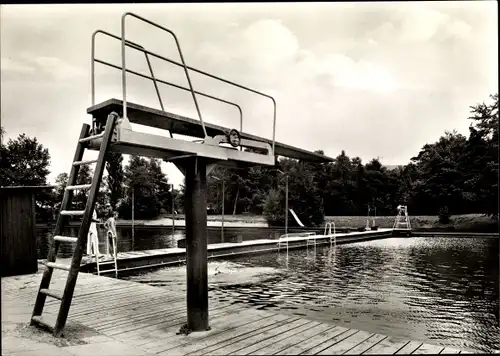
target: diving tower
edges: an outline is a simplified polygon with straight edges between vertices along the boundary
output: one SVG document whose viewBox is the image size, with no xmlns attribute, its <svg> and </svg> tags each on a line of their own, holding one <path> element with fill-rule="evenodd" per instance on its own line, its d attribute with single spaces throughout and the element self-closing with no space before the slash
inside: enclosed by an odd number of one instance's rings
<svg viewBox="0 0 500 356">
<path fill-rule="evenodd" d="M 83 124 L 77 141 L 76 148 L 53 237 L 31 318 L 31 324 L 50 330 L 57 337 L 62 337 L 74 292 L 91 221 L 103 175 L 108 151 L 160 158 L 175 164 L 185 176 L 186 248 L 187 274 L 187 324 L 180 330 L 184 332 L 209 330 L 207 256 L 206 176 L 216 164 L 234 167 L 254 165 L 274 166 L 278 155 L 306 161 L 321 162 L 332 162 L 331 158 L 281 143 L 275 142 L 276 114 L 276 100 L 269 95 L 187 65 L 178 40 L 174 32 L 141 16 L 128 12 L 121 16 L 121 36 L 101 30 L 94 31 L 91 38 L 91 93 L 92 101 L 87 113 L 92 116 L 92 125 Z M 253 135 L 243 130 L 243 112 L 239 105 L 213 95 L 194 90 L 190 77 L 190 72 L 195 72 L 270 100 L 273 104 L 272 125 L 272 140 Z M 181 63 L 148 50 L 139 44 L 126 39 L 126 19 L 130 17 L 162 30 L 173 37 Z M 226 128 L 205 122 L 197 101 L 198 96 L 206 97 L 238 108 L 240 115 L 238 128 Z M 122 99 L 112 98 L 100 103 L 95 103 L 95 66 L 96 62 L 121 71 L 122 87 Z M 165 108 L 158 87 L 159 83 L 190 92 L 197 111 L 197 119 L 176 115 Z M 160 110 L 127 101 L 127 74 L 132 74 L 151 80 L 158 98 Z M 156 78 L 150 61 L 153 57 L 183 68 L 188 84 L 188 88 Z M 121 42 L 121 66 L 95 58 L 95 40 L 98 35 L 104 35 Z M 143 53 L 149 69 L 149 75 L 139 74 L 126 66 L 126 47 Z M 47 297 L 59 300 L 60 306 L 55 324 L 50 323 L 42 314 Z M 57 252 L 61 243 L 73 244 L 74 250 L 70 265 L 56 262 Z M 76 181 L 80 166 L 96 164 L 91 184 L 77 185 Z M 61 291 L 51 289 L 50 284 L 54 269 L 68 271 L 65 289 Z M 80 217 L 81 223 L 77 236 L 63 236 L 63 229 L 69 216 Z M 87 200 L 84 211 L 71 209 L 73 193 L 78 190 L 88 191 Z M 134 131 L 132 123 L 168 130 L 170 137 Z M 83 160 L 85 150 L 98 150 L 98 158 L 94 160 Z M 197 138 L 193 140 L 174 138 L 172 134 L 179 134 Z"/>
</svg>

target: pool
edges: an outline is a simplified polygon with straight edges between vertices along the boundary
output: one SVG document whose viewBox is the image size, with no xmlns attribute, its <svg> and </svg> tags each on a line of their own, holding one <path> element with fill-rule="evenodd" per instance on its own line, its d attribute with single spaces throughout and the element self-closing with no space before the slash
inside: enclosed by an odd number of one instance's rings
<svg viewBox="0 0 500 356">
<path fill-rule="evenodd" d="M 332 322 L 344 326 L 447 346 L 493 352 L 500 349 L 499 304 L 499 243 L 497 238 L 477 238 L 451 237 L 435 238 L 414 237 L 410 238 L 393 238 L 341 245 L 333 251 L 328 246 L 305 250 L 290 250 L 287 260 L 283 251 L 280 255 L 273 253 L 235 258 L 230 261 L 249 267 L 274 267 L 279 273 L 246 283 L 210 286 L 210 298 L 224 300 L 234 303 L 243 303 L 256 308 L 304 315 L 313 319 Z M 169 281 L 168 267 L 154 273 L 156 286 L 159 278 Z M 129 278 L 148 283 L 148 273 Z"/>
</svg>

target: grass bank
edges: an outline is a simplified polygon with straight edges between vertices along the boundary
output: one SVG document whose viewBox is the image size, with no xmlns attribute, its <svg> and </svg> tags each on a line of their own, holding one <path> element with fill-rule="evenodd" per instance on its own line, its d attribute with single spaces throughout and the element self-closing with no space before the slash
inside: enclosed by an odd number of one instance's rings
<svg viewBox="0 0 500 356">
<path fill-rule="evenodd" d="M 410 216 L 410 222 L 413 230 L 430 231 L 485 232 L 498 232 L 498 222 L 490 217 L 485 216 L 481 214 L 468 214 L 452 216 L 449 224 L 441 224 L 437 216 Z M 336 225 L 341 226 L 359 227 L 366 225 L 367 217 L 359 216 L 341 216 L 333 217 L 327 216 L 324 221 L 334 221 Z M 376 223 L 380 228 L 392 228 L 395 220 L 395 216 L 382 216 L 374 218 Z"/>
<path fill-rule="evenodd" d="M 483 232 L 494 233 L 499 231 L 497 221 L 481 214 L 468 214 L 452 216 L 449 224 L 440 224 L 437 216 L 410 216 L 410 220 L 413 230 L 429 231 Z M 225 215 L 224 219 L 226 226 L 258 227 L 267 226 L 265 218 L 259 215 L 252 215 L 242 214 L 240 215 Z M 359 227 L 366 226 L 367 216 L 325 216 L 325 222 L 335 222 L 336 227 L 343 228 L 349 227 L 355 229 Z M 171 226 L 171 218 L 167 215 L 154 220 L 135 220 L 135 224 L 140 225 L 140 224 L 158 226 Z M 395 220 L 395 216 L 380 216 L 375 218 L 376 225 L 382 228 L 392 228 Z M 222 220 L 222 215 L 208 215 L 207 219 L 210 225 L 219 227 Z M 123 225 L 127 225 L 131 224 L 131 220 L 118 220 L 116 224 Z M 184 215 L 179 215 L 174 219 L 180 222 L 184 220 Z M 372 222 L 370 217 L 370 226 Z"/>
</svg>

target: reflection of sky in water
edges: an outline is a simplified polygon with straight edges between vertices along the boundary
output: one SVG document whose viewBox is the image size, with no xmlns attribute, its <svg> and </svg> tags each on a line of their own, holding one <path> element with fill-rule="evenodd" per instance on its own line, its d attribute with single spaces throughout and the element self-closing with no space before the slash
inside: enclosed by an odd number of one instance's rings
<svg viewBox="0 0 500 356">
<path fill-rule="evenodd" d="M 276 254 L 242 257 L 233 261 L 252 266 L 269 266 L 285 269 L 284 275 L 256 284 L 212 288 L 211 292 L 214 296 L 252 305 L 260 309 L 285 310 L 318 319 L 333 321 L 355 328 L 458 347 L 478 349 L 488 352 L 500 349 L 498 311 L 499 296 L 498 291 L 498 240 L 473 238 L 393 238 L 338 246 L 334 255 L 327 247 L 318 247 L 315 256 L 311 250 L 290 250 L 288 262 L 283 251 L 278 259 Z"/>
</svg>

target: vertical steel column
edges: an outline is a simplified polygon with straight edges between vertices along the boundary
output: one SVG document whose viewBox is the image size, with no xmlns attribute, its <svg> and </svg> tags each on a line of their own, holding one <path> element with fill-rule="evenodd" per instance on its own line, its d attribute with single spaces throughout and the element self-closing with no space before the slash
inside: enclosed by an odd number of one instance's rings
<svg viewBox="0 0 500 356">
<path fill-rule="evenodd" d="M 186 241 L 187 281 L 187 328 L 191 331 L 204 331 L 209 329 L 208 290 L 207 255 L 207 206 L 206 161 L 200 158 L 187 158 L 184 163 L 185 171 L 185 201 Z"/>
</svg>

